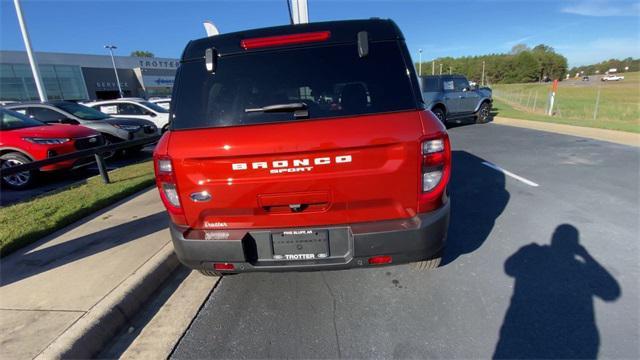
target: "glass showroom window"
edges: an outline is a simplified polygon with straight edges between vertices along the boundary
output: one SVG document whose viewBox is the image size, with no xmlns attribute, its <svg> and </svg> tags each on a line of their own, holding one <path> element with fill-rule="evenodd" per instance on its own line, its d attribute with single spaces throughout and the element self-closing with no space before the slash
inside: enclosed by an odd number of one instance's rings
<svg viewBox="0 0 640 360">
<path fill-rule="evenodd" d="M 39 68 L 44 83 L 47 96 L 50 100 L 64 99 L 65 100 L 79 100 L 88 99 L 87 92 L 79 66 L 57 65 L 40 65 Z M 25 64 L 2 64 L 0 68 L 0 100 L 37 100 L 38 98 L 36 87 L 29 66 Z"/>
</svg>

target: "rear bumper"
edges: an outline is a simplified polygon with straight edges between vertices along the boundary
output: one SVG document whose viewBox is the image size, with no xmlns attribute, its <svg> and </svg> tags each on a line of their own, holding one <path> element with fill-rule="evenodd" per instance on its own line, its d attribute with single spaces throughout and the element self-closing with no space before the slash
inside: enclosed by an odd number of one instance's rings
<svg viewBox="0 0 640 360">
<path fill-rule="evenodd" d="M 324 259 L 304 260 L 274 260 L 271 242 L 271 232 L 286 230 L 284 229 L 233 230 L 226 231 L 222 230 L 191 231 L 171 224 L 170 230 L 176 254 L 183 264 L 194 269 L 213 270 L 213 263 L 231 263 L 236 268 L 230 273 L 265 271 L 304 271 L 345 269 L 372 266 L 367 262 L 370 257 L 380 255 L 388 255 L 392 257 L 391 265 L 423 260 L 437 257 L 445 244 L 449 220 L 450 206 L 448 202 L 443 207 L 431 212 L 407 219 L 324 227 L 315 225 L 312 229 L 325 229 L 329 231 L 330 256 Z"/>
</svg>

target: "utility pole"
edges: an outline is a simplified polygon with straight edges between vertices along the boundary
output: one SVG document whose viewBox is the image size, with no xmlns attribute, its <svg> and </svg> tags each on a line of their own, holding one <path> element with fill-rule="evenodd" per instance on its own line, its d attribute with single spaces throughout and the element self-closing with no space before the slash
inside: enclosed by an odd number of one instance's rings
<svg viewBox="0 0 640 360">
<path fill-rule="evenodd" d="M 30 40 L 25 21 L 24 20 L 21 7 L 19 0 L 14 0 L 14 4 L 21 31 L 28 57 L 30 65 L 36 86 L 37 91 L 41 102 L 46 102 L 47 100 L 46 92 L 39 72 L 39 69 L 32 51 Z"/>
<path fill-rule="evenodd" d="M 440 67 L 439 74 L 442 75 L 442 69 L 443 65 L 444 64 L 440 63 Z"/>
<path fill-rule="evenodd" d="M 291 0 L 291 7 L 293 22 L 295 24 L 303 24 L 308 23 L 308 11 L 307 0 Z"/>
<path fill-rule="evenodd" d="M 435 75 L 435 60 L 433 60 L 432 63 L 432 75 Z"/>
<path fill-rule="evenodd" d="M 481 86 L 484 87 L 485 77 L 485 62 L 483 59 L 482 66 L 482 71 L 481 82 Z"/>
<path fill-rule="evenodd" d="M 449 67 L 449 74 L 450 76 L 452 72 L 452 68 L 450 67 Z"/>
<path fill-rule="evenodd" d="M 120 83 L 114 58 L 113 51 L 115 49 L 117 49 L 117 47 L 113 45 L 105 45 L 104 48 L 108 49 L 110 53 L 111 58 L 114 71 L 118 88 L 120 96 L 120 98 L 124 98 L 124 96 Z"/>
<path fill-rule="evenodd" d="M 424 50 L 420 49 L 419 50 L 419 76 L 423 75 L 422 74 L 422 70 L 421 72 L 422 66 L 422 51 Z"/>
</svg>

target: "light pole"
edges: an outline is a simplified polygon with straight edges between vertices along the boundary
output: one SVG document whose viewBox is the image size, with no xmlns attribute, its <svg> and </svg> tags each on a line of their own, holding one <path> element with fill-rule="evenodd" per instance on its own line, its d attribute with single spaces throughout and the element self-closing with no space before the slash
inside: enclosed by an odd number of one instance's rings
<svg viewBox="0 0 640 360">
<path fill-rule="evenodd" d="M 424 50 L 420 49 L 419 50 L 419 76 L 423 75 L 422 74 L 422 70 L 421 72 L 422 66 L 422 51 Z"/>
<path fill-rule="evenodd" d="M 110 53 L 111 58 L 114 71 L 120 96 L 123 99 L 124 95 L 121 87 L 117 70 L 115 63 L 113 52 L 114 49 L 117 49 L 117 47 L 113 45 L 105 45 L 104 48 L 108 49 Z"/>
<path fill-rule="evenodd" d="M 39 97 L 41 102 L 46 102 L 47 100 L 46 92 L 41 78 L 37 64 L 32 51 L 30 40 L 25 21 L 24 20 L 21 7 L 19 0 L 14 0 L 14 4 L 21 31 L 28 57 L 34 80 Z"/>
<path fill-rule="evenodd" d="M 439 74 L 442 75 L 442 69 L 443 65 L 444 64 L 440 63 L 440 67 Z"/>
<path fill-rule="evenodd" d="M 482 69 L 481 86 L 485 87 L 484 86 L 485 78 L 485 62 L 483 59 L 482 65 Z"/>
<path fill-rule="evenodd" d="M 435 75 L 435 60 L 433 60 L 432 63 L 432 75 Z"/>
</svg>

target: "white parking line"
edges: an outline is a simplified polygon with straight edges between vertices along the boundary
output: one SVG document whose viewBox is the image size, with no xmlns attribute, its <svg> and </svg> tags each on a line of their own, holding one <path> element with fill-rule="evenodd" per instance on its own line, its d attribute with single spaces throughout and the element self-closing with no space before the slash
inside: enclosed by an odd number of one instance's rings
<svg viewBox="0 0 640 360">
<path fill-rule="evenodd" d="M 537 187 L 540 185 L 539 184 L 520 176 L 506 170 L 492 163 L 488 162 L 482 162 L 482 164 L 513 178 L 526 184 L 533 187 Z"/>
</svg>

